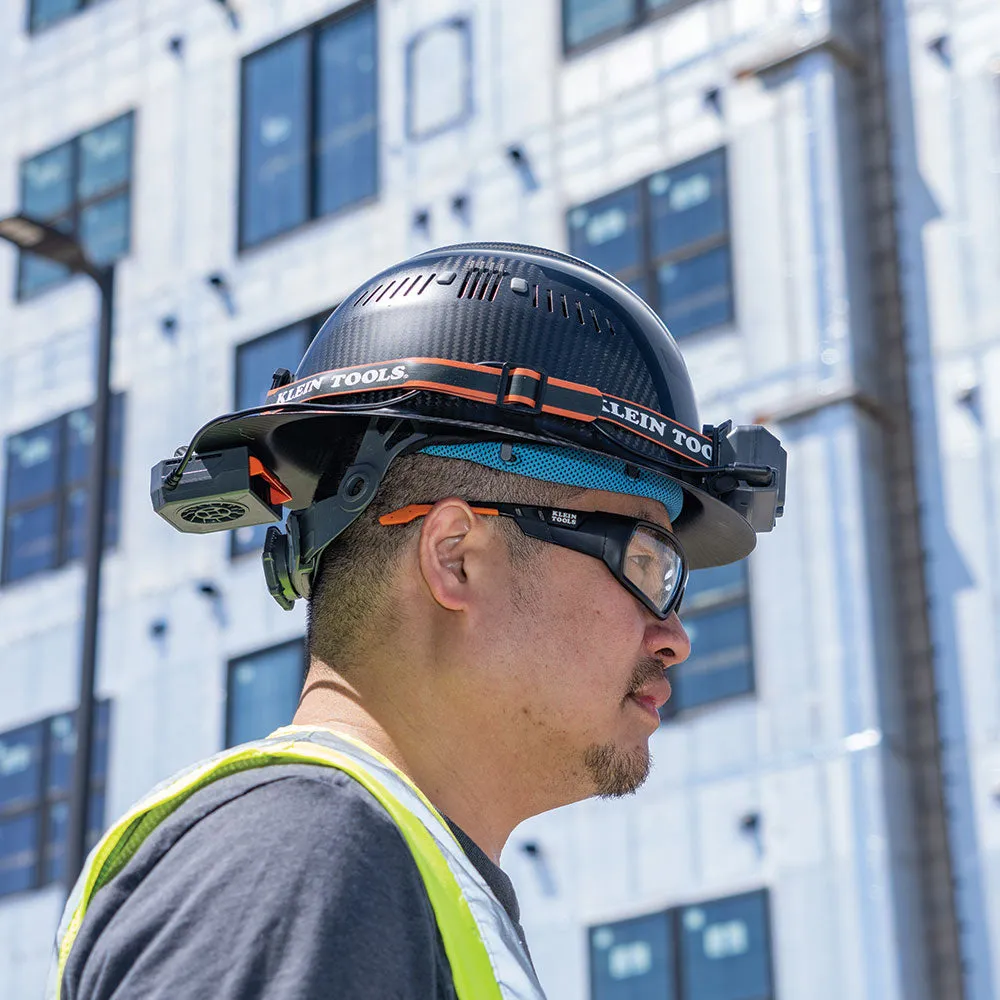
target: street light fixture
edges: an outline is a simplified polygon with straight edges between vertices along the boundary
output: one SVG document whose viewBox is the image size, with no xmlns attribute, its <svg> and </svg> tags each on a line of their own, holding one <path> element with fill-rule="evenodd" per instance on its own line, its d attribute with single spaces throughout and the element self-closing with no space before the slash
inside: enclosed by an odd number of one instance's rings
<svg viewBox="0 0 1000 1000">
<path fill-rule="evenodd" d="M 67 888 L 75 883 L 87 854 L 87 834 L 94 720 L 94 702 L 101 566 L 104 540 L 110 413 L 110 368 L 115 275 L 114 264 L 99 265 L 92 262 L 76 238 L 25 214 L 17 214 L 0 220 L 0 237 L 21 249 L 67 267 L 71 272 L 85 274 L 95 281 L 100 294 L 100 309 L 94 413 L 94 435 L 89 472 L 89 503 L 85 566 L 85 601 L 76 731 L 77 735 L 66 849 L 65 872 Z"/>
</svg>

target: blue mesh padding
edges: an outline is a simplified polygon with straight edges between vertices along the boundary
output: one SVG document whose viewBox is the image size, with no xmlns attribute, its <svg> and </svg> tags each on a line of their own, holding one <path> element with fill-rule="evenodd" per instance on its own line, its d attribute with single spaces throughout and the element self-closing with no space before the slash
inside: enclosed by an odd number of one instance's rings
<svg viewBox="0 0 1000 1000">
<path fill-rule="evenodd" d="M 589 452 L 531 443 L 511 443 L 513 461 L 504 461 L 500 456 L 501 442 L 475 442 L 455 445 L 432 445 L 421 449 L 424 453 L 468 461 L 494 469 L 540 480 L 576 487 L 601 490 L 627 495 L 651 498 L 664 504 L 671 522 L 675 520 L 681 510 L 684 496 L 680 485 L 660 474 L 638 469 L 639 478 L 626 474 L 623 461 Z M 471 499 L 488 500 L 493 498 L 484 497 Z"/>
</svg>

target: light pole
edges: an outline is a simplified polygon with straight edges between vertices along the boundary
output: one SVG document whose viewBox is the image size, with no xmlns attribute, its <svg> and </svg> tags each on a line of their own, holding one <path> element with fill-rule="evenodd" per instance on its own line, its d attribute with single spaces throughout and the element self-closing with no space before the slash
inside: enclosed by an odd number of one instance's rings
<svg viewBox="0 0 1000 1000">
<path fill-rule="evenodd" d="M 85 600 L 76 730 L 77 736 L 71 793 L 65 864 L 66 885 L 71 888 L 79 874 L 87 853 L 86 846 L 94 722 L 94 694 L 98 629 L 101 566 L 104 541 L 108 454 L 109 450 L 110 372 L 114 294 L 114 265 L 95 265 L 75 238 L 29 216 L 20 214 L 0 220 L 0 237 L 26 251 L 66 266 L 71 272 L 85 274 L 93 279 L 100 293 L 100 308 L 94 413 L 94 435 L 89 472 L 89 497 L 85 568 Z"/>
</svg>

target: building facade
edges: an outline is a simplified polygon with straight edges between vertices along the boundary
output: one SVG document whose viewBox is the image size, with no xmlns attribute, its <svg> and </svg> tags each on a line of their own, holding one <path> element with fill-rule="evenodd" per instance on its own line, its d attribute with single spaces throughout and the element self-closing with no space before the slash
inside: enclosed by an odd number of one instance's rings
<svg viewBox="0 0 1000 1000">
<path fill-rule="evenodd" d="M 552 1000 L 840 1000 L 994 1000 L 1000 988 L 1000 528 L 1000 7 L 977 0 L 932 5 L 890 0 L 297 0 L 158 0 L 16 0 L 0 9 L 0 217 L 22 210 L 74 232 L 97 261 L 117 261 L 112 434 L 91 823 L 94 834 L 168 773 L 227 745 L 262 735 L 290 716 L 303 678 L 303 611 L 281 612 L 261 582 L 258 532 L 182 537 L 150 511 L 148 471 L 209 417 L 259 401 L 276 367 L 292 368 L 327 312 L 377 269 L 431 246 L 477 238 L 564 248 L 616 274 L 646 297 L 682 344 L 706 421 L 768 422 L 790 453 L 786 514 L 745 565 L 694 574 L 684 617 L 695 646 L 652 744 L 656 764 L 648 784 L 629 800 L 585 802 L 535 818 L 516 830 L 505 851 L 537 969 Z M 0 252 L 0 362 L 7 377 L 0 413 L 0 998 L 40 995 L 64 891 L 60 881 L 74 725 L 97 299 L 91 286 L 43 261 Z"/>
</svg>

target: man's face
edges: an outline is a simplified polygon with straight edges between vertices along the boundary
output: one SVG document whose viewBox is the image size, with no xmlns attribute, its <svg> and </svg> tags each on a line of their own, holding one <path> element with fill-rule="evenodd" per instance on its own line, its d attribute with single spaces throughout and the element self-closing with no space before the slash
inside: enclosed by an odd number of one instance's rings
<svg viewBox="0 0 1000 1000">
<path fill-rule="evenodd" d="M 526 748 L 543 755 L 543 767 L 559 784 L 572 786 L 578 797 L 626 795 L 643 783 L 651 767 L 648 740 L 659 724 L 657 708 L 670 696 L 664 669 L 685 659 L 690 652 L 689 640 L 676 614 L 661 622 L 630 594 L 598 559 L 552 544 L 540 543 L 526 563 L 510 563 L 511 578 L 503 582 L 506 596 L 499 599 L 491 632 L 504 652 L 504 700 L 518 717 Z M 655 501 L 587 490 L 566 507 L 627 514 L 669 527 L 665 508 Z"/>
</svg>

